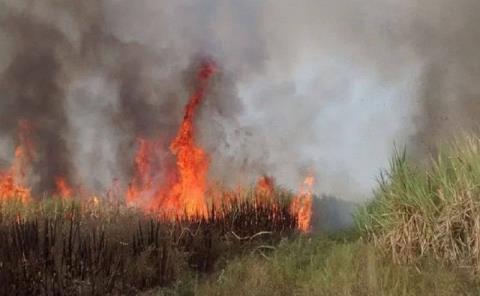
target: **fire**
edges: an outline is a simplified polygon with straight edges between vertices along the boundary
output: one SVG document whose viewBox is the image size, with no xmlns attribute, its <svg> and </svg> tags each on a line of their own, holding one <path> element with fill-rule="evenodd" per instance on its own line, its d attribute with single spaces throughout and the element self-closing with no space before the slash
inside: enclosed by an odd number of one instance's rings
<svg viewBox="0 0 480 296">
<path fill-rule="evenodd" d="M 268 204 L 270 206 L 275 207 L 275 203 L 271 201 L 273 201 L 274 192 L 275 186 L 275 180 L 271 177 L 267 176 L 263 176 L 258 179 L 255 190 L 255 205 L 256 207 L 260 205 L 266 205 Z"/>
<path fill-rule="evenodd" d="M 18 143 L 15 150 L 13 163 L 10 168 L 4 171 L 0 171 L 0 200 L 17 199 L 25 203 L 29 201 L 31 197 L 31 189 L 26 185 L 26 179 L 30 170 L 31 164 L 34 157 L 34 148 L 33 143 L 30 139 L 30 136 L 32 128 L 28 121 L 23 120 L 19 122 Z"/>
<path fill-rule="evenodd" d="M 183 216 L 191 218 L 199 216 L 204 217 L 208 216 L 207 203 L 205 195 L 207 190 L 207 177 L 209 166 L 209 158 L 207 154 L 195 141 L 195 128 L 194 123 L 195 115 L 204 98 L 205 93 L 209 80 L 215 72 L 215 66 L 210 63 L 203 63 L 197 75 L 197 85 L 186 106 L 183 119 L 176 136 L 169 146 L 171 152 L 176 158 L 175 168 L 164 176 L 167 182 L 159 182 L 155 155 L 156 151 L 162 149 L 159 141 L 147 139 L 138 139 L 135 160 L 135 174 L 127 189 L 126 196 L 127 204 L 141 206 L 148 210 L 157 211 L 164 216 L 172 218 Z M 292 200 L 290 207 L 291 213 L 297 217 L 299 229 L 304 232 L 309 232 L 312 212 L 312 204 L 313 200 L 312 191 L 314 176 L 310 176 L 305 179 L 299 194 Z M 255 204 L 269 202 L 274 194 L 275 183 L 273 178 L 263 175 L 258 181 L 255 189 L 256 197 Z M 220 203 L 228 202 L 222 194 L 224 200 Z"/>
<path fill-rule="evenodd" d="M 194 118 L 199 106 L 203 100 L 206 88 L 209 81 L 216 69 L 212 63 L 205 63 L 201 66 L 197 76 L 197 87 L 191 96 L 185 110 L 183 121 L 176 137 L 169 147 L 176 157 L 176 161 L 179 177 L 177 181 L 173 186 L 168 194 L 166 207 L 172 207 L 176 212 L 185 211 L 185 214 L 190 217 L 195 215 L 206 216 L 208 212 L 205 197 L 209 160 L 206 152 L 195 144 Z"/>
<path fill-rule="evenodd" d="M 257 194 L 264 196 L 270 196 L 274 193 L 275 182 L 273 178 L 268 176 L 263 176 L 257 180 L 256 190 Z"/>
<path fill-rule="evenodd" d="M 292 214 L 296 216 L 298 221 L 298 229 L 303 232 L 309 232 L 311 225 L 312 208 L 313 200 L 313 185 L 316 179 L 312 176 L 308 176 L 303 182 L 299 193 L 293 200 L 290 207 Z"/>
<path fill-rule="evenodd" d="M 195 143 L 195 130 L 194 123 L 195 115 L 203 99 L 210 79 L 217 69 L 212 63 L 203 63 L 197 74 L 197 85 L 186 106 L 183 120 L 176 136 L 169 147 L 176 159 L 176 171 L 167 176 L 174 181 L 169 183 L 167 188 L 156 188 L 157 184 L 153 184 L 152 157 L 156 148 L 151 140 L 139 139 L 139 147 L 135 159 L 135 166 L 136 172 L 134 178 L 127 191 L 127 204 L 137 203 L 142 193 L 154 194 L 153 201 L 148 207 L 153 210 L 159 210 L 164 214 L 171 217 L 187 215 L 187 217 L 204 216 L 208 214 L 205 196 L 209 163 L 209 159 L 207 153 Z"/>
<path fill-rule="evenodd" d="M 9 171 L 0 173 L 0 201 L 10 199 L 17 199 L 25 203 L 30 200 L 30 189 L 19 184 L 12 173 Z"/>
<path fill-rule="evenodd" d="M 212 62 L 204 62 L 199 68 L 196 78 L 196 85 L 185 107 L 183 119 L 175 136 L 169 146 L 162 140 L 137 138 L 137 149 L 134 160 L 134 175 L 125 192 L 125 200 L 128 205 L 138 206 L 148 211 L 153 211 L 166 218 L 174 219 L 180 217 L 192 218 L 207 217 L 209 214 L 206 197 L 207 190 L 213 198 L 208 201 L 212 206 L 234 204 L 244 192 L 252 193 L 240 186 L 235 190 L 230 192 L 219 189 L 215 192 L 213 187 L 207 188 L 207 179 L 210 162 L 209 156 L 206 151 L 199 146 L 196 141 L 195 116 L 204 99 L 207 88 L 211 79 L 217 70 Z M 5 170 L 0 171 L 0 201 L 10 199 L 17 199 L 27 203 L 31 198 L 31 189 L 26 183 L 31 177 L 31 168 L 36 156 L 31 134 L 33 129 L 29 121 L 23 120 L 19 122 L 16 148 L 11 166 Z M 298 229 L 304 232 L 310 231 L 312 211 L 314 176 L 309 176 L 304 181 L 298 194 L 294 197 L 289 206 L 290 214 L 296 217 L 298 224 Z M 260 208 L 270 207 L 275 218 L 280 208 L 274 199 L 276 194 L 275 180 L 271 177 L 265 175 L 258 179 L 254 192 L 254 206 Z M 62 176 L 58 176 L 54 179 L 56 187 L 55 193 L 63 199 L 71 198 L 74 194 L 80 196 L 91 196 L 89 203 L 95 209 L 100 203 L 98 196 L 79 185 L 73 189 L 68 179 Z M 116 178 L 112 187 L 107 192 L 105 197 L 114 200 L 121 187 Z M 216 200 L 217 196 L 221 201 Z"/>
<path fill-rule="evenodd" d="M 154 168 L 154 159 L 155 151 L 160 148 L 160 142 L 151 140 L 143 139 L 137 139 L 137 151 L 134 162 L 135 166 L 135 174 L 133 179 L 128 188 L 126 195 L 126 200 L 128 204 L 132 204 L 138 202 L 139 198 L 145 193 L 152 194 L 152 190 L 154 190 L 153 177 L 155 173 Z"/>
<path fill-rule="evenodd" d="M 65 199 L 72 197 L 73 190 L 72 189 L 64 177 L 58 177 L 55 179 L 56 187 L 56 192 L 60 198 Z"/>
</svg>

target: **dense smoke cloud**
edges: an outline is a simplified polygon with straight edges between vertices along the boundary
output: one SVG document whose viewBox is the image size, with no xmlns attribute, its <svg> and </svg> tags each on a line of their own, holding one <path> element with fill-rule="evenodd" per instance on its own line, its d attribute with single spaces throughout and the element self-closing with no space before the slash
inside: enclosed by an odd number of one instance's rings
<svg viewBox="0 0 480 296">
<path fill-rule="evenodd" d="M 49 191 L 55 187 L 54 176 L 64 176 L 69 177 L 70 160 L 68 156 L 66 140 L 63 136 L 68 128 L 66 115 L 63 109 L 64 105 L 65 91 L 62 85 L 68 82 L 68 78 L 65 72 L 66 65 L 61 61 L 62 56 L 68 56 L 69 44 L 62 33 L 35 19 L 23 15 L 2 17 L 2 28 L 13 41 L 12 52 L 12 59 L 4 69 L 0 82 L 0 92 L 2 96 L 0 103 L 0 131 L 10 137 L 15 138 L 20 120 L 30 120 L 35 133 L 35 141 L 40 157 L 34 164 L 36 173 L 40 176 L 38 187 Z"/>
<path fill-rule="evenodd" d="M 51 190 L 53 177 L 59 174 L 67 176 L 71 183 L 80 183 L 97 190 L 108 188 L 115 177 L 126 182 L 130 173 L 136 137 L 156 137 L 165 140 L 165 153 L 180 121 L 191 83 L 191 72 L 198 57 L 214 58 L 221 70 L 210 90 L 198 120 L 198 130 L 201 144 L 211 154 L 211 177 L 230 184 L 251 182 L 261 174 L 272 174 L 280 184 L 295 189 L 308 171 L 314 170 L 317 176 L 316 191 L 355 201 L 369 196 L 379 169 L 385 166 L 394 146 L 406 144 L 419 158 L 429 151 L 432 144 L 461 129 L 475 128 L 478 122 L 480 87 L 477 81 L 480 77 L 480 26 L 476 12 L 480 11 L 480 4 L 477 0 L 335 1 L 304 0 L 300 3 L 285 0 L 255 1 L 175 1 L 141 0 L 66 1 L 50 0 L 32 1 L 0 0 L 0 157 L 7 162 L 13 148 L 18 120 L 24 117 L 30 120 L 36 131 L 35 141 L 40 155 L 35 171 L 39 181 L 38 190 Z"/>
</svg>

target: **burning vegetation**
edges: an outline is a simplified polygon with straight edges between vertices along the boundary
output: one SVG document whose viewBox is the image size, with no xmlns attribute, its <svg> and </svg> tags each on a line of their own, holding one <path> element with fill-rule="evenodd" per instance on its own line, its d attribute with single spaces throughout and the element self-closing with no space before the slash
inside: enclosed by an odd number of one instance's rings
<svg viewBox="0 0 480 296">
<path fill-rule="evenodd" d="M 159 139 L 138 138 L 137 143 L 137 150 L 134 159 L 134 173 L 132 179 L 125 192 L 125 201 L 128 206 L 138 207 L 148 213 L 154 213 L 164 219 L 193 218 L 197 219 L 207 218 L 211 215 L 209 208 L 217 206 L 224 206 L 231 201 L 227 198 L 214 202 L 207 198 L 207 190 L 213 191 L 209 186 L 208 174 L 209 164 L 209 157 L 206 151 L 199 146 L 196 140 L 195 116 L 204 99 L 208 90 L 208 86 L 218 70 L 216 65 L 210 61 L 206 61 L 200 64 L 195 77 L 194 87 L 184 111 L 184 115 L 177 133 L 169 145 L 170 154 L 175 158 L 174 165 L 168 165 L 166 160 L 158 157 L 164 143 Z M 31 173 L 33 161 L 37 158 L 33 137 L 35 130 L 30 122 L 24 120 L 19 122 L 17 141 L 17 146 L 11 167 L 0 173 L 0 196 L 1 200 L 18 199 L 27 204 L 32 198 L 32 191 L 28 181 L 32 179 Z M 296 217 L 299 230 L 305 232 L 309 231 L 311 218 L 313 177 L 308 177 L 303 184 L 299 194 L 293 199 L 290 207 L 291 215 Z M 273 178 L 265 176 L 258 179 L 257 188 L 257 198 L 254 202 L 273 205 L 275 186 Z M 66 199 L 81 195 L 85 190 L 76 189 L 71 186 L 67 176 L 59 175 L 54 177 L 55 191 L 46 193 Z M 160 171 L 159 167 L 168 168 Z"/>
<path fill-rule="evenodd" d="M 314 177 L 309 175 L 304 181 L 301 189 L 299 194 L 293 199 L 291 206 L 292 215 L 296 216 L 298 223 L 298 227 L 301 231 L 306 232 L 310 231 L 311 223 L 312 210 L 313 198 L 313 191 Z"/>
<path fill-rule="evenodd" d="M 261 176 L 253 189 L 238 187 L 234 190 L 216 186 L 207 178 L 210 160 L 208 154 L 197 142 L 195 117 L 208 92 L 208 87 L 219 70 L 212 61 L 201 63 L 197 71 L 193 90 L 186 105 L 180 127 L 168 146 L 170 159 L 163 154 L 164 140 L 157 138 L 138 137 L 133 162 L 134 171 L 130 182 L 124 191 L 117 179 L 103 200 L 83 185 L 73 186 L 68 175 L 50 174 L 55 189 L 38 194 L 31 189 L 35 178 L 35 168 L 41 156 L 35 145 L 35 122 L 19 120 L 14 157 L 10 166 L 0 172 L 0 238 L 4 242 L 0 246 L 0 282 L 9 284 L 1 286 L 0 293 L 22 295 L 78 294 L 99 295 L 122 292 L 134 294 L 144 289 L 171 284 L 187 269 L 210 273 L 220 259 L 247 251 L 262 252 L 262 248 L 298 231 L 307 233 L 310 229 L 313 177 L 308 177 L 297 195 L 278 187 L 272 177 Z"/>
<path fill-rule="evenodd" d="M 157 287 L 171 286 L 185 274 L 191 272 L 210 273 L 230 258 L 250 252 L 264 252 L 287 236 L 292 235 L 297 222 L 290 213 L 288 203 L 280 201 L 259 205 L 249 201 L 256 198 L 245 193 L 233 195 L 228 204 L 210 209 L 208 217 L 179 217 L 174 220 L 158 219 L 158 215 L 148 215 L 144 212 L 124 207 L 117 203 L 112 204 L 94 197 L 80 202 L 60 199 L 26 204 L 12 202 L 0 203 L 0 282 L 0 295 L 135 295 L 141 291 Z"/>
<path fill-rule="evenodd" d="M 215 108 L 226 103 L 215 98 L 233 96 L 219 65 L 210 60 L 187 62 L 157 80 L 157 74 L 165 70 L 163 57 L 142 45 L 125 42 L 106 32 L 101 6 L 98 1 L 83 1 L 64 7 L 52 2 L 51 6 L 67 12 L 61 20 L 67 19 L 80 30 L 75 43 L 63 30 L 65 26 L 48 22 L 34 13 L 27 12 L 2 19 L 3 29 L 11 37 L 14 54 L 2 70 L 0 78 L 0 137 L 12 142 L 12 154 L 0 169 L 0 295 L 133 295 L 153 287 L 174 285 L 186 272 L 211 273 L 235 256 L 247 253 L 258 253 L 263 255 L 283 238 L 309 230 L 311 207 L 311 191 L 294 194 L 276 185 L 272 177 L 260 177 L 256 186 L 225 187 L 209 175 L 213 158 L 198 140 L 204 126 L 198 126 L 199 112 L 208 98 Z M 97 76 L 113 85 L 118 95 L 92 93 L 90 79 Z M 87 94 L 74 94 L 75 83 L 87 80 Z M 107 158 L 113 159 L 109 174 L 100 176 L 96 169 L 102 170 Z M 80 130 L 94 134 L 91 139 L 75 132 L 75 119 L 80 118 Z M 89 113 L 98 111 L 103 122 L 90 121 Z M 41 12 L 52 11 L 39 2 L 37 9 Z M 77 156 L 83 150 L 94 151 L 83 158 Z M 82 175 L 79 171 L 89 165 L 94 169 Z M 97 143 L 107 137 L 107 150 Z M 116 102 L 101 104 L 110 97 Z M 183 95 L 188 96 L 188 101 L 183 105 Z M 106 129 L 105 133 L 95 134 L 97 130 Z M 99 57 L 99 51 L 109 58 Z"/>
<path fill-rule="evenodd" d="M 170 145 L 170 150 L 176 158 L 176 169 L 172 172 L 167 172 L 168 183 L 165 188 L 161 188 L 163 184 L 152 184 L 152 179 L 156 172 L 152 171 L 152 161 L 155 154 L 155 141 L 139 139 L 139 149 L 136 156 L 136 169 L 134 180 L 128 190 L 127 195 L 128 202 L 133 205 L 146 194 L 149 200 L 146 208 L 156 211 L 160 211 L 163 216 L 173 217 L 181 215 L 206 217 L 208 213 L 205 194 L 207 185 L 207 178 L 209 162 L 207 153 L 196 144 L 194 122 L 195 114 L 203 100 L 210 79 L 216 70 L 213 62 L 206 62 L 201 65 L 197 75 L 197 85 L 186 106 L 183 120 L 176 136 Z"/>
<path fill-rule="evenodd" d="M 17 139 L 17 145 L 15 150 L 14 157 L 11 167 L 3 171 L 0 171 L 0 201 L 12 198 L 16 198 L 25 203 L 31 199 L 31 190 L 27 184 L 27 179 L 34 154 L 34 149 L 33 144 L 30 139 L 31 127 L 27 121 L 20 121 Z"/>
</svg>

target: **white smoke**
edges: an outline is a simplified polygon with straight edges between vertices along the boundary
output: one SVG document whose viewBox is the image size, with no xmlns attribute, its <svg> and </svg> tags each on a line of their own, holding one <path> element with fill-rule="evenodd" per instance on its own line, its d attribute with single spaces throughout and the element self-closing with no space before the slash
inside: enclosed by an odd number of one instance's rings
<svg viewBox="0 0 480 296">
<path fill-rule="evenodd" d="M 180 120 L 187 93 L 182 80 L 193 58 L 201 56 L 213 57 L 221 67 L 222 77 L 206 102 L 198 122 L 201 143 L 210 152 L 212 161 L 211 174 L 213 178 L 232 184 L 252 182 L 259 174 L 273 175 L 281 185 L 295 189 L 308 171 L 313 170 L 317 178 L 315 191 L 358 202 L 369 196 L 379 170 L 386 166 L 394 147 L 407 144 L 415 151 L 421 151 L 446 130 L 471 127 L 477 123 L 474 112 L 480 88 L 476 82 L 480 75 L 480 28 L 477 15 L 480 5 L 477 0 L 403 0 L 374 0 L 362 1 L 304 0 L 295 2 L 286 0 L 253 1 L 121 0 L 87 1 L 75 5 L 60 1 L 46 0 L 31 2 L 0 0 L 3 15 L 21 13 L 60 30 L 78 56 L 74 63 L 65 61 L 68 78 L 66 111 L 69 121 L 68 143 L 73 156 L 75 176 L 79 182 L 99 188 L 109 187 L 112 178 L 125 178 L 124 166 L 118 163 L 119 159 L 131 161 L 131 151 L 123 155 L 119 146 L 131 146 L 137 130 L 154 121 L 171 135 Z M 15 55 L 11 49 L 14 42 L 7 32 L 0 35 L 0 72 L 6 68 Z M 111 114 L 126 112 L 128 100 L 138 100 L 142 108 L 132 111 L 133 123 L 112 124 Z"/>
</svg>

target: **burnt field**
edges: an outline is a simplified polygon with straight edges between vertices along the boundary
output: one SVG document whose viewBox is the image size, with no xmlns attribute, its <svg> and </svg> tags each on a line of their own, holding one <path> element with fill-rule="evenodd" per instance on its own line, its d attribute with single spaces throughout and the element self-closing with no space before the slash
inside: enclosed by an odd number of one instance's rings
<svg viewBox="0 0 480 296">
<path fill-rule="evenodd" d="M 118 204 L 109 203 L 94 199 L 86 201 L 53 199 L 24 203 L 12 200 L 1 203 L 0 230 L 0 295 L 132 295 L 156 287 L 168 287 L 190 272 L 201 276 L 214 272 L 229 260 L 240 255 L 254 253 L 263 254 L 273 248 L 281 239 L 295 234 L 298 224 L 297 218 L 291 214 L 287 193 L 278 193 L 276 199 L 265 200 L 259 193 L 250 193 L 250 198 L 230 196 L 228 204 L 211 207 L 208 215 L 196 216 L 179 215 L 176 219 L 162 217 Z"/>
</svg>

